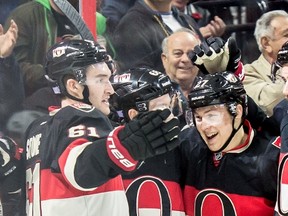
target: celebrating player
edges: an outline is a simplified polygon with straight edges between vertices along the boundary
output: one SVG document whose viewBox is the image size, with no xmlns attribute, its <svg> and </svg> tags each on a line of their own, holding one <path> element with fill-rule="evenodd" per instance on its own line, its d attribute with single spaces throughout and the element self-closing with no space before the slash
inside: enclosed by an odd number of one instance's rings
<svg viewBox="0 0 288 216">
<path fill-rule="evenodd" d="M 197 216 L 204 215 L 222 215 L 237 216 L 256 215 L 273 215 L 276 199 L 277 171 L 280 148 L 280 138 L 272 136 L 265 130 L 253 130 L 247 118 L 247 96 L 242 83 L 234 74 L 226 71 L 226 72 L 207 75 L 199 81 L 189 95 L 189 103 L 193 113 L 193 120 L 196 128 L 191 128 L 183 132 L 182 136 L 183 141 L 181 145 L 185 151 L 183 151 L 186 156 L 186 176 L 184 194 L 185 210 L 187 215 L 193 215 Z"/>
<path fill-rule="evenodd" d="M 180 154 L 179 147 L 173 150 L 146 160 L 136 171 L 130 174 L 123 175 L 124 185 L 129 204 L 130 216 L 142 216 L 147 215 L 151 216 L 164 215 L 185 215 L 181 188 L 180 185 L 181 174 L 180 161 Z M 171 109 L 175 115 L 181 114 L 181 108 L 178 96 L 173 88 L 169 77 L 158 71 L 145 68 L 133 68 L 122 74 L 118 74 L 114 76 L 115 93 L 112 97 L 112 104 L 120 117 L 118 122 L 131 122 L 139 113 L 142 114 L 152 110 L 156 110 Z M 175 116 L 173 121 L 176 121 Z"/>
<path fill-rule="evenodd" d="M 94 215 L 125 216 L 129 215 L 127 202 L 120 174 L 133 171 L 146 159 L 155 155 L 163 153 L 176 147 L 179 143 L 177 136 L 179 132 L 178 121 L 168 118 L 171 114 L 169 109 L 159 110 L 138 115 L 134 120 L 123 126 L 113 128 L 107 116 L 110 112 L 108 101 L 114 90 L 109 80 L 111 73 L 109 67 L 111 62 L 104 49 L 95 42 L 82 40 L 69 40 L 58 43 L 51 47 L 47 54 L 46 76 L 54 85 L 53 90 L 62 97 L 62 107 L 50 113 L 51 117 L 40 119 L 34 122 L 28 130 L 26 140 L 26 153 L 27 211 L 27 215 L 60 215 L 64 216 L 77 215 Z"/>
</svg>

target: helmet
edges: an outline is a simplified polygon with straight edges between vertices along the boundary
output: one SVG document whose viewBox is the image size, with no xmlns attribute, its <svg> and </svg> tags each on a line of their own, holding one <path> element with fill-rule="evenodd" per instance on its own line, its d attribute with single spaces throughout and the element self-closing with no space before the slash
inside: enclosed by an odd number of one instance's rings
<svg viewBox="0 0 288 216">
<path fill-rule="evenodd" d="M 128 70 L 127 72 L 121 74 L 117 74 L 112 77 L 112 84 L 116 93 L 111 97 L 111 103 L 117 111 L 119 116 L 124 117 L 127 121 L 128 119 L 127 113 L 129 109 L 133 108 L 140 112 L 148 111 L 148 106 L 149 101 L 165 94 L 174 92 L 170 78 L 161 72 L 146 68 L 136 68 Z"/>
<path fill-rule="evenodd" d="M 60 86 L 60 90 L 63 92 L 62 79 L 64 75 L 73 75 L 79 83 L 85 83 L 86 79 L 85 69 L 90 65 L 101 62 L 109 62 L 109 57 L 106 52 L 105 49 L 98 44 L 92 41 L 84 40 L 74 39 L 72 40 L 68 40 L 57 43 L 50 48 L 47 53 L 46 58 L 46 63 L 45 67 L 46 73 L 45 77 L 50 81 L 56 83 Z"/>
<path fill-rule="evenodd" d="M 230 113 L 234 116 L 236 114 L 235 103 L 240 103 L 242 106 L 244 111 L 243 113 L 243 117 L 247 115 L 247 96 L 242 83 L 240 79 L 231 72 L 226 71 L 224 72 L 212 74 L 208 74 L 198 81 L 191 92 L 188 96 L 189 100 L 189 104 L 192 110 L 197 108 L 211 105 L 222 104 L 226 104 Z"/>
</svg>

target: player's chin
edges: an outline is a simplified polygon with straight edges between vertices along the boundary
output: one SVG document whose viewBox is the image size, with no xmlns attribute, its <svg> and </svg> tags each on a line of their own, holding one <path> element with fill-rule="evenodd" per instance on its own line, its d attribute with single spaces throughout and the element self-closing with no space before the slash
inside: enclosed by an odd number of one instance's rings
<svg viewBox="0 0 288 216">
<path fill-rule="evenodd" d="M 109 106 L 103 105 L 105 106 L 101 106 L 100 110 L 103 114 L 108 115 L 109 115 L 110 111 L 110 110 Z"/>
<path fill-rule="evenodd" d="M 102 101 L 95 106 L 98 110 L 100 110 L 103 114 L 108 115 L 110 112 L 110 107 L 109 102 L 105 100 L 104 102 L 104 100 Z"/>
</svg>

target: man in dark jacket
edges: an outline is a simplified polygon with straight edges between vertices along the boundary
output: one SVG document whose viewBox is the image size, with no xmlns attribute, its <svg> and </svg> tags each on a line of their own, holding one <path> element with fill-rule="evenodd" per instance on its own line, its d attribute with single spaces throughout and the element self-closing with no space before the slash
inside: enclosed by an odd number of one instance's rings
<svg viewBox="0 0 288 216">
<path fill-rule="evenodd" d="M 13 51 L 23 73 L 25 92 L 25 97 L 30 95 L 40 88 L 47 85 L 47 83 L 44 77 L 44 71 L 43 66 L 45 58 L 45 55 L 49 47 L 54 44 L 57 40 L 61 40 L 64 36 L 77 34 L 72 25 L 66 17 L 60 14 L 60 10 L 53 4 L 53 0 L 37 0 L 33 1 L 30 1 L 17 7 L 10 14 L 5 24 L 5 29 L 8 29 L 11 19 L 15 20 L 19 29 L 19 36 L 17 42 Z M 69 0 L 73 5 L 77 5 L 78 0 Z"/>
<path fill-rule="evenodd" d="M 194 20 L 186 15 L 179 12 L 176 8 L 172 8 L 171 0 L 165 1 L 145 0 L 136 2 L 134 6 L 128 11 L 126 15 L 122 18 L 113 35 L 113 45 L 116 51 L 116 60 L 118 60 L 120 69 L 123 71 L 133 67 L 142 66 L 148 67 L 160 71 L 165 72 L 161 61 L 161 52 L 162 54 L 161 46 L 162 40 L 173 32 L 182 27 L 188 28 L 196 32 L 201 38 L 201 34 Z"/>
</svg>

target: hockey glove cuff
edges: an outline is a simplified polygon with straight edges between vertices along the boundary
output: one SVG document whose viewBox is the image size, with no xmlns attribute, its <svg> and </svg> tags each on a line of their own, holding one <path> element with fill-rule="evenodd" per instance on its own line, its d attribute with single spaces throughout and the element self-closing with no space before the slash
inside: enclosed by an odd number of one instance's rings
<svg viewBox="0 0 288 216">
<path fill-rule="evenodd" d="M 7 176 L 13 172 L 17 168 L 20 158 L 20 150 L 15 142 L 11 139 L 7 137 L 1 137 L 0 140 L 0 178 L 6 177 Z"/>
<path fill-rule="evenodd" d="M 143 160 L 152 156 L 164 153 L 173 149 L 179 145 L 178 135 L 180 132 L 179 125 L 179 121 L 176 117 L 171 118 L 171 112 L 168 108 L 163 110 L 158 110 L 139 114 L 136 118 L 132 120 L 123 127 L 117 128 L 109 134 L 110 146 L 107 142 L 107 147 L 109 156 L 116 164 L 126 170 L 134 169 L 136 165 L 136 161 Z M 129 166 L 125 166 L 125 164 L 123 168 L 123 163 L 119 162 L 119 154 L 116 155 L 115 152 L 120 153 L 123 157 Z M 114 150 L 114 146 L 110 143 L 112 142 L 117 150 Z"/>
</svg>

